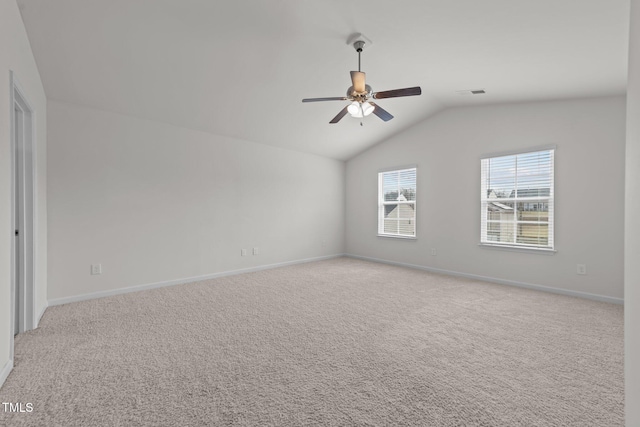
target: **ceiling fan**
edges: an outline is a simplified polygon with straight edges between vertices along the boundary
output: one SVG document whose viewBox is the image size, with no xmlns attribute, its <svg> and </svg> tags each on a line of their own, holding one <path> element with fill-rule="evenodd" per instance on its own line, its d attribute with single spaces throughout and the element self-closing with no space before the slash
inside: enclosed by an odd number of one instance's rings
<svg viewBox="0 0 640 427">
<path fill-rule="evenodd" d="M 347 89 L 346 97 L 306 98 L 302 100 L 303 103 L 310 102 L 333 101 L 351 101 L 349 105 L 345 106 L 329 123 L 333 124 L 337 123 L 348 113 L 355 118 L 361 118 L 369 115 L 373 113 L 385 122 L 391 120 L 394 116 L 369 99 L 379 99 L 410 96 L 421 95 L 421 89 L 419 86 L 378 92 L 372 92 L 372 88 L 365 83 L 365 73 L 360 71 L 361 55 L 365 45 L 364 36 L 358 34 L 359 37 L 353 42 L 353 46 L 358 54 L 358 71 L 351 71 L 352 86 Z"/>
</svg>

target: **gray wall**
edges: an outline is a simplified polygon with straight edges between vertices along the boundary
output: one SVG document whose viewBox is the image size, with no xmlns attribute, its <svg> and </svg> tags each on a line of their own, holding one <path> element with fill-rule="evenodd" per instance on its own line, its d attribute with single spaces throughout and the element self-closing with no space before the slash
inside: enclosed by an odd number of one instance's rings
<svg viewBox="0 0 640 427">
<path fill-rule="evenodd" d="M 11 328 L 11 238 L 11 209 L 12 205 L 11 192 L 11 161 L 12 157 L 10 135 L 10 71 L 13 71 L 34 111 L 35 121 L 34 137 L 36 146 L 35 183 L 35 268 L 35 315 L 39 316 L 46 306 L 47 270 L 47 210 L 46 161 L 47 157 L 46 134 L 46 97 L 18 8 L 15 0 L 0 0 L 0 231 L 0 317 L 0 377 L 9 361 L 10 341 L 13 332 Z"/>
<path fill-rule="evenodd" d="M 624 96 L 566 101 L 508 104 L 448 109 L 350 160 L 347 164 L 346 247 L 349 254 L 421 266 L 453 272 L 619 299 L 623 297 L 623 252 L 625 105 Z M 532 148 L 556 144 L 555 238 L 557 254 L 546 255 L 491 249 L 478 246 L 480 235 L 480 156 L 491 153 Z M 376 237 L 377 173 L 380 169 L 417 163 L 418 168 L 417 213 L 417 241 Z M 588 275 L 576 275 L 577 263 L 586 264 Z M 430 256 L 430 248 L 436 248 L 437 256 Z"/>
<path fill-rule="evenodd" d="M 49 300 L 55 304 L 74 297 L 130 287 L 184 279 L 261 266 L 344 253 L 344 162 L 333 160 L 93 109 L 49 101 Z M 90 264 L 102 263 L 103 275 L 90 275 Z M 259 255 L 250 255 L 253 247 L 259 247 Z M 247 256 L 240 256 L 242 247 L 250 250 Z"/>
<path fill-rule="evenodd" d="M 625 363 L 626 427 L 633 427 L 640 426 L 640 351 L 640 219 L 640 58 L 640 3 L 632 0 L 631 6 L 630 45 L 627 101 L 626 187 L 625 209 L 626 207 L 625 226 Z"/>
</svg>

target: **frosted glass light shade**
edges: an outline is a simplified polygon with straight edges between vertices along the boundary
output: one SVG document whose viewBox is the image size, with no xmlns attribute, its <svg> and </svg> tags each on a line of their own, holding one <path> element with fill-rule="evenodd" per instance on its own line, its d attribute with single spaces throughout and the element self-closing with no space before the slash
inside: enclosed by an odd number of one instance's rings
<svg viewBox="0 0 640 427">
<path fill-rule="evenodd" d="M 353 101 L 347 108 L 347 110 L 352 117 L 360 118 L 363 117 L 362 112 L 360 105 L 357 101 Z"/>
<path fill-rule="evenodd" d="M 361 107 L 363 115 L 366 116 L 370 115 L 374 110 L 375 108 L 375 106 L 368 102 L 364 102 Z"/>
</svg>

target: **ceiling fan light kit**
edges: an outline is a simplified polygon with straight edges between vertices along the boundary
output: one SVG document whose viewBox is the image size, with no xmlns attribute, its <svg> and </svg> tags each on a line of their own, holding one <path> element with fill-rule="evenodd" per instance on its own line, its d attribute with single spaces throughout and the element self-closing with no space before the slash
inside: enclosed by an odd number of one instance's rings
<svg viewBox="0 0 640 427">
<path fill-rule="evenodd" d="M 371 103 L 367 102 L 360 103 L 354 100 L 347 108 L 348 112 L 352 117 L 357 118 L 361 118 L 365 117 L 369 115 L 374 111 L 375 107 Z"/>
<path fill-rule="evenodd" d="M 373 92 L 371 87 L 365 83 L 366 74 L 360 70 L 361 66 L 361 54 L 367 42 L 371 44 L 370 40 L 358 32 L 352 36 L 348 41 L 354 48 L 358 54 L 358 71 L 350 71 L 352 84 L 347 90 L 346 97 L 305 98 L 301 101 L 304 103 L 309 102 L 332 101 L 337 100 L 346 101 L 350 101 L 350 104 L 344 107 L 330 122 L 332 124 L 338 123 L 348 112 L 353 118 L 363 118 L 373 113 L 385 122 L 390 120 L 394 117 L 385 110 L 369 99 L 379 99 L 420 95 L 422 89 L 418 86 L 414 87 L 377 92 Z"/>
</svg>

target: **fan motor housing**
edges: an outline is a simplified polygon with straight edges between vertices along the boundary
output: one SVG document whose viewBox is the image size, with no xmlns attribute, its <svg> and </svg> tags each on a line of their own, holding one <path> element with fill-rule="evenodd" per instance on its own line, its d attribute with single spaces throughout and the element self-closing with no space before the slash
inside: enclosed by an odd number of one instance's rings
<svg viewBox="0 0 640 427">
<path fill-rule="evenodd" d="M 349 87 L 346 94 L 347 98 L 348 98 L 355 101 L 363 102 L 367 100 L 371 95 L 372 91 L 372 89 L 367 83 L 365 86 L 365 92 L 361 93 L 356 92 L 352 86 Z"/>
</svg>

